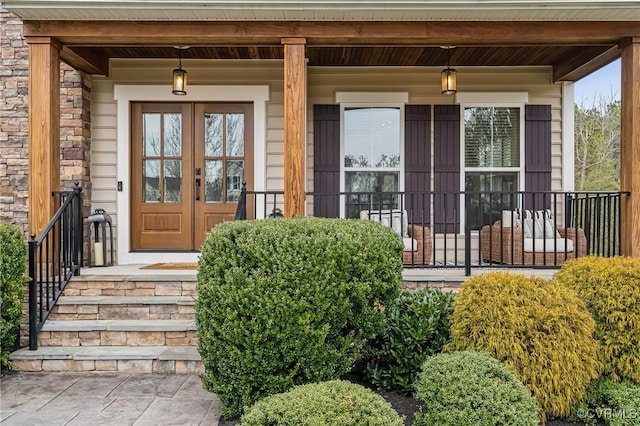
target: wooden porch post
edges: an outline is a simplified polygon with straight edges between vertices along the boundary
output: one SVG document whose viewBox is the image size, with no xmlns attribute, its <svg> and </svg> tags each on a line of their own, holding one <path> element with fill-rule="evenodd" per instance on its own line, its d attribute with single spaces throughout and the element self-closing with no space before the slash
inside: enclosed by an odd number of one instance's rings
<svg viewBox="0 0 640 426">
<path fill-rule="evenodd" d="M 284 46 L 284 210 L 285 217 L 292 217 L 304 215 L 305 189 L 305 124 L 306 120 L 305 103 L 306 93 L 305 52 L 306 38 L 283 38 L 282 42 Z"/>
<path fill-rule="evenodd" d="M 621 251 L 623 255 L 640 258 L 640 166 L 640 105 L 640 36 L 625 40 L 622 46 L 621 106 L 621 190 L 631 192 L 631 198 L 623 198 L 621 231 L 622 231 Z"/>
<path fill-rule="evenodd" d="M 39 234 L 49 222 L 57 209 L 56 199 L 52 196 L 52 192 L 59 190 L 60 180 L 60 45 L 56 40 L 49 37 L 26 37 L 29 48 L 29 203 L 29 228 L 31 233 Z"/>
</svg>

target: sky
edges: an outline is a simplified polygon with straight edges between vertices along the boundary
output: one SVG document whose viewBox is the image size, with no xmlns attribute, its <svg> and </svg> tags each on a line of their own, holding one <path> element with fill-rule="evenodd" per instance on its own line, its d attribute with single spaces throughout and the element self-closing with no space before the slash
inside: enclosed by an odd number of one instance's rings
<svg viewBox="0 0 640 426">
<path fill-rule="evenodd" d="M 619 101 L 620 97 L 621 61 L 619 59 L 582 79 L 576 82 L 574 86 L 574 97 L 576 105 L 582 105 L 586 106 L 594 104 L 594 100 L 596 100 L 600 97 L 607 99 L 613 98 Z"/>
</svg>

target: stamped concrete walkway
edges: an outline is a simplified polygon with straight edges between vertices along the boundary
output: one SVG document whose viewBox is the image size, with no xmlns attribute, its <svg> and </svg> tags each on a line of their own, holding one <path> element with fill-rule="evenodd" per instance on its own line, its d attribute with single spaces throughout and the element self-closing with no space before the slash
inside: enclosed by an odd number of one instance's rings
<svg viewBox="0 0 640 426">
<path fill-rule="evenodd" d="M 103 373 L 14 373 L 0 379 L 0 424 L 9 426 L 42 425 L 84 425 L 88 426 L 111 425 L 134 425 L 138 426 L 155 425 L 218 425 L 221 403 L 215 395 L 203 389 L 199 378 L 195 375 Z"/>
</svg>

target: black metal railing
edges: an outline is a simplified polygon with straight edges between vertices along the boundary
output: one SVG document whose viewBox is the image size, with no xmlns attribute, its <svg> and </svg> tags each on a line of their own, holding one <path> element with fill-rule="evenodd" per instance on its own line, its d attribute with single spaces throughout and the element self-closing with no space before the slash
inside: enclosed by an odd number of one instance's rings
<svg viewBox="0 0 640 426">
<path fill-rule="evenodd" d="M 464 268 L 466 275 L 470 274 L 472 268 L 490 267 L 511 268 L 559 268 L 567 259 L 588 255 L 612 256 L 620 253 L 620 226 L 621 200 L 629 192 L 535 192 L 527 191 L 505 192 L 366 192 L 306 193 L 306 214 L 310 216 L 355 218 L 376 220 L 393 227 L 405 240 L 404 266 L 410 268 Z M 243 188 L 236 219 L 257 219 L 269 217 L 271 212 L 284 208 L 284 191 L 248 191 Z"/>
<path fill-rule="evenodd" d="M 83 262 L 82 254 L 83 236 L 83 212 L 82 190 L 76 182 L 76 187 L 71 191 L 64 191 L 56 192 L 52 195 L 59 197 L 60 207 L 38 238 L 33 233 L 28 244 L 29 270 L 29 350 L 37 350 L 37 335 L 71 277 L 79 275 L 81 266 Z"/>
</svg>

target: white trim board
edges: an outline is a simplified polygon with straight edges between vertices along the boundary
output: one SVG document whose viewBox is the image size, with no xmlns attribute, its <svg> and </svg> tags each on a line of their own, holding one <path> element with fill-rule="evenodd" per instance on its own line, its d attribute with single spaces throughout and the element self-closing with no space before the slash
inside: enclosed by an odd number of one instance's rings
<svg viewBox="0 0 640 426">
<path fill-rule="evenodd" d="M 266 183 L 266 134 L 267 112 L 266 103 L 269 99 L 269 85 L 241 86 L 219 86 L 213 85 L 189 86 L 187 95 L 178 98 L 172 94 L 170 85 L 114 85 L 114 99 L 117 105 L 117 180 L 123 182 L 123 190 L 116 196 L 118 221 L 117 234 L 118 264 L 144 264 L 162 262 L 195 262 L 199 256 L 199 252 L 130 252 L 130 245 L 130 102 L 137 101 L 179 102 L 253 102 L 254 112 L 254 191 L 264 191 Z"/>
</svg>

